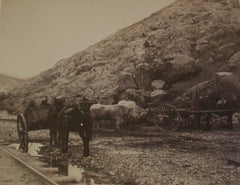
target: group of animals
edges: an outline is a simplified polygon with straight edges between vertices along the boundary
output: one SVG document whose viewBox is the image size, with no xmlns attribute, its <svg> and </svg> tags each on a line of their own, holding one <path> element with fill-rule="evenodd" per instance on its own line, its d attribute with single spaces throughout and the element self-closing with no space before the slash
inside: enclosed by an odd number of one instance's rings
<svg viewBox="0 0 240 185">
<path fill-rule="evenodd" d="M 120 101 L 116 104 L 110 105 L 97 104 L 92 102 L 86 101 L 80 103 L 76 101 L 68 102 L 64 99 L 55 99 L 55 101 L 50 105 L 46 103 L 46 99 L 42 104 L 44 106 L 51 106 L 48 116 L 48 120 L 50 131 L 50 146 L 55 140 L 55 144 L 61 147 L 61 151 L 65 154 L 68 150 L 68 140 L 70 131 L 78 132 L 82 140 L 84 148 L 83 155 L 85 156 L 89 156 L 89 143 L 92 137 L 92 133 L 93 125 L 99 128 L 99 124 L 103 121 L 109 120 L 110 122 L 114 123 L 117 131 L 119 131 L 121 126 L 125 122 L 130 122 L 144 120 L 149 116 L 149 108 L 145 109 L 137 105 L 134 101 L 130 101 L 124 100 Z M 215 97 L 203 97 L 197 102 L 199 103 L 198 108 L 204 108 L 207 104 L 208 109 L 212 107 L 208 104 L 216 104 L 211 102 L 217 98 Z M 227 105 L 223 100 L 218 102 L 219 107 L 229 105 L 229 100 Z M 232 114 L 227 115 L 229 118 L 233 115 Z M 207 119 L 207 124 L 209 124 L 209 119 Z M 210 114 L 208 117 L 210 118 Z"/>
<path fill-rule="evenodd" d="M 127 121 L 131 121 L 144 119 L 147 115 L 147 110 L 140 107 L 133 101 L 128 101 L 124 100 L 119 102 L 118 104 L 108 105 L 94 103 L 90 101 L 83 101 L 79 104 L 77 100 L 70 102 L 63 98 L 59 99 L 55 99 L 51 105 L 46 103 L 46 99 L 42 101 L 41 106 L 47 106 L 51 107 L 48 114 L 47 119 L 48 128 L 50 129 L 50 145 L 52 145 L 54 141 L 61 149 L 62 153 L 67 153 L 68 149 L 68 140 L 70 131 L 78 132 L 82 140 L 84 148 L 83 155 L 85 156 L 89 156 L 89 143 L 91 139 L 92 135 L 92 131 L 94 124 L 98 129 L 101 122 L 108 120 L 115 124 L 116 131 L 119 131 L 122 124 Z M 29 106 L 28 109 L 32 109 Z"/>
</svg>

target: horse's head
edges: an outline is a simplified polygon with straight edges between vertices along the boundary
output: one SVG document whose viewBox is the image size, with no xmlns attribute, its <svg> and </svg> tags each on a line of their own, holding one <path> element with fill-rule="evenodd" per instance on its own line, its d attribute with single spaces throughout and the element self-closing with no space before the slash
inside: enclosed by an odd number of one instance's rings
<svg viewBox="0 0 240 185">
<path fill-rule="evenodd" d="M 53 107 L 55 111 L 60 111 L 64 106 L 64 102 L 65 102 L 64 98 L 59 98 L 55 99 L 53 103 Z"/>
</svg>

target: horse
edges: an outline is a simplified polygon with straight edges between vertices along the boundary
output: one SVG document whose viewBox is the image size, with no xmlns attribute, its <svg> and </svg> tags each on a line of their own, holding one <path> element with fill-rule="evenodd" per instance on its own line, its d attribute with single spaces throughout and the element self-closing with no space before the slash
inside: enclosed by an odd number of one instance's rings
<svg viewBox="0 0 240 185">
<path fill-rule="evenodd" d="M 58 116 L 57 131 L 58 129 L 59 135 L 59 144 L 61 148 L 62 153 L 67 153 L 68 151 L 68 145 L 69 135 L 70 131 L 78 132 L 82 140 L 84 149 L 83 152 L 83 156 L 89 156 L 89 143 L 91 139 L 92 135 L 92 128 L 93 124 L 90 115 L 81 108 L 76 104 L 72 104 L 74 105 L 68 105 L 63 108 L 60 112 Z"/>
<path fill-rule="evenodd" d="M 48 119 L 49 124 L 50 140 L 50 145 L 52 145 L 54 140 L 54 142 L 55 144 L 59 146 L 58 128 L 59 116 L 60 112 L 63 110 L 64 106 L 64 101 L 66 101 L 62 98 L 58 98 L 60 99 L 54 99 L 54 101 L 49 111 Z"/>
</svg>

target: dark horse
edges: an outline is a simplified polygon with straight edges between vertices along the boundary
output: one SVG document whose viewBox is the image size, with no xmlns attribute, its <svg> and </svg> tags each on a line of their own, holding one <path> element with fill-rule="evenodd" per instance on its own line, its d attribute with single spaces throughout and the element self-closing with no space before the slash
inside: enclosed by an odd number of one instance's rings
<svg viewBox="0 0 240 185">
<path fill-rule="evenodd" d="M 89 143 L 91 139 L 92 133 L 92 121 L 90 115 L 84 108 L 80 108 L 77 104 L 73 104 L 71 105 L 65 106 L 60 112 L 58 116 L 57 131 L 58 129 L 59 135 L 59 142 L 61 149 L 62 153 L 67 153 L 68 151 L 68 146 L 69 132 L 71 131 L 78 132 L 82 140 L 84 148 L 83 152 L 83 156 L 89 156 Z"/>
<path fill-rule="evenodd" d="M 50 144 L 51 146 L 53 142 L 53 140 L 55 144 L 59 144 L 58 132 L 58 128 L 59 116 L 60 112 L 63 110 L 64 106 L 64 99 L 55 99 L 54 102 L 49 111 L 49 120 L 48 118 L 50 125 L 49 123 L 50 139 Z"/>
</svg>

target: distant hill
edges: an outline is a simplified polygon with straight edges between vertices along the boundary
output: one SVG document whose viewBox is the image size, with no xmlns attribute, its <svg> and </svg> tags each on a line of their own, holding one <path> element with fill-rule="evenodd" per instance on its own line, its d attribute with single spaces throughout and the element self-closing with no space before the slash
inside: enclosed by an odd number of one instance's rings
<svg viewBox="0 0 240 185">
<path fill-rule="evenodd" d="M 203 81 L 211 79 L 219 71 L 231 71 L 240 79 L 240 9 L 232 7 L 232 0 L 177 0 L 176 2 L 154 13 L 150 16 L 126 28 L 125 28 L 84 50 L 79 52 L 68 58 L 60 60 L 54 67 L 26 81 L 22 87 L 16 88 L 12 96 L 8 101 L 11 106 L 15 105 L 21 108 L 28 100 L 41 98 L 48 95 L 61 96 L 76 96 L 105 101 L 107 99 L 121 99 L 121 97 L 130 95 L 139 99 L 139 101 L 147 102 L 149 96 L 153 97 L 160 93 L 164 94 L 162 90 L 156 91 L 159 87 L 168 92 L 182 92 Z"/>
<path fill-rule="evenodd" d="M 0 92 L 7 92 L 11 89 L 15 88 L 18 84 L 19 85 L 25 81 L 22 79 L 17 78 L 8 76 L 6 75 L 0 74 Z"/>
</svg>

